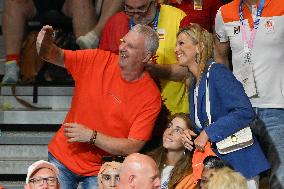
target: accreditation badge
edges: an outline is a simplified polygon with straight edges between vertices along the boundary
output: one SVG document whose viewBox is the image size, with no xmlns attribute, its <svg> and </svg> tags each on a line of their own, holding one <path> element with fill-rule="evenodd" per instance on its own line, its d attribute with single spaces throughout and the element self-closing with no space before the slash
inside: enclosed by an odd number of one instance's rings
<svg viewBox="0 0 284 189">
<path fill-rule="evenodd" d="M 251 59 L 251 50 L 248 50 L 250 51 L 244 53 L 243 62 L 240 64 L 234 65 L 234 74 L 239 81 L 241 82 L 248 97 L 251 97 L 257 95 L 256 85 L 253 70 L 253 65 Z"/>
<path fill-rule="evenodd" d="M 270 34 L 268 33 L 274 33 L 274 21 L 271 17 L 271 19 L 267 19 L 265 22 L 265 29 L 266 33 Z"/>
<path fill-rule="evenodd" d="M 194 0 L 194 10 L 202 10 L 203 4 L 203 0 Z"/>
<path fill-rule="evenodd" d="M 165 29 L 161 28 L 157 30 L 158 36 L 160 41 L 161 40 L 165 40 L 165 39 L 166 35 L 165 37 L 166 33 Z"/>
</svg>

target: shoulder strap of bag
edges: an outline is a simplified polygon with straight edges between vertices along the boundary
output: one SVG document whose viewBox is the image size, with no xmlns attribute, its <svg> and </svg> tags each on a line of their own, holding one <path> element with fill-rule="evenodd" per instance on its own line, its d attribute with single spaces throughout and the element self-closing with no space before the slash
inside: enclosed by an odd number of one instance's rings
<svg viewBox="0 0 284 189">
<path fill-rule="evenodd" d="M 206 111 L 208 120 L 208 124 L 209 126 L 212 122 L 211 115 L 211 108 L 209 96 L 210 96 L 209 93 L 209 77 L 211 66 L 216 62 L 212 62 L 209 66 L 207 71 L 206 84 L 206 93 L 205 91 L 206 95 Z"/>
<path fill-rule="evenodd" d="M 16 88 L 14 84 L 11 88 L 12 93 L 16 100 L 22 105 L 27 108 L 34 110 L 49 110 L 53 108 L 50 107 L 41 107 L 35 106 L 23 99 L 22 99 L 16 95 Z"/>
</svg>

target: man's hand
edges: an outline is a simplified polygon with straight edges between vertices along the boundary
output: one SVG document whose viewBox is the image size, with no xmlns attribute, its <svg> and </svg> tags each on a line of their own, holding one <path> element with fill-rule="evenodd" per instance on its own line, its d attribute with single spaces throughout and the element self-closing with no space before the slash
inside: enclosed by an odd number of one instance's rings
<svg viewBox="0 0 284 189">
<path fill-rule="evenodd" d="M 196 134 L 192 131 L 190 129 L 186 129 L 188 130 L 185 130 L 181 136 L 182 138 L 182 142 L 185 148 L 189 150 L 190 151 L 192 151 L 194 147 L 192 146 L 194 145 L 193 141 L 193 137 L 197 136 L 197 134 Z"/>
<path fill-rule="evenodd" d="M 64 130 L 65 136 L 69 139 L 66 141 L 71 142 L 89 142 L 92 136 L 93 131 L 90 129 L 80 124 L 76 123 L 65 123 L 64 126 Z"/>
<path fill-rule="evenodd" d="M 49 42 L 53 43 L 53 30 L 52 26 L 46 25 L 47 26 L 43 26 L 43 27 L 40 32 L 39 32 L 37 37 L 36 44 L 37 53 L 40 54 L 41 49 L 43 41 L 44 42 Z M 46 38 L 45 40 L 43 39 Z"/>
<path fill-rule="evenodd" d="M 204 151 L 204 148 L 206 144 L 209 139 L 209 138 L 205 131 L 203 130 L 199 135 L 194 141 L 195 147 L 198 149 L 196 150 L 203 151 Z"/>
<path fill-rule="evenodd" d="M 42 28 L 37 37 L 36 46 L 37 52 L 40 58 L 50 63 L 52 63 L 59 66 L 64 67 L 64 55 L 63 50 L 55 45 L 54 43 L 53 28 L 50 26 L 47 25 Z"/>
<path fill-rule="evenodd" d="M 157 55 L 153 55 L 150 59 L 148 63 L 149 64 L 157 64 L 157 60 L 159 56 Z"/>
</svg>

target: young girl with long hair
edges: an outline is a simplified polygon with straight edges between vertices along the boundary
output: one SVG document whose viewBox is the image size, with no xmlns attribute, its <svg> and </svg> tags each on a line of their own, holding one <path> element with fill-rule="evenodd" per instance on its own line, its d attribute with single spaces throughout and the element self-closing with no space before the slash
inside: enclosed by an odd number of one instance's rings
<svg viewBox="0 0 284 189">
<path fill-rule="evenodd" d="M 156 161 L 159 168 L 161 175 L 161 189 L 175 189 L 178 185 L 184 178 L 192 173 L 192 166 L 191 162 L 192 158 L 192 152 L 193 148 L 191 147 L 190 140 L 185 133 L 190 133 L 192 129 L 192 124 L 188 117 L 188 115 L 184 113 L 177 113 L 170 117 L 167 128 L 164 132 L 162 145 L 153 151 L 148 154 Z M 190 179 L 191 184 L 188 184 L 188 189 L 196 187 L 193 183 L 193 179 Z"/>
</svg>

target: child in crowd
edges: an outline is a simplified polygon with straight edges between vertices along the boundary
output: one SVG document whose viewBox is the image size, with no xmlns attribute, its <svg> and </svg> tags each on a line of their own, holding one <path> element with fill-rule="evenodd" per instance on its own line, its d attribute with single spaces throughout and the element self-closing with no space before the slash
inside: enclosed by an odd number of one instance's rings
<svg viewBox="0 0 284 189">
<path fill-rule="evenodd" d="M 163 140 L 162 145 L 153 151 L 148 154 L 156 161 L 159 168 L 161 175 L 161 189 L 165 189 L 184 188 L 191 189 L 197 187 L 193 182 L 192 171 L 192 166 L 191 162 L 193 149 L 188 145 L 191 141 L 184 132 L 192 132 L 192 124 L 188 117 L 188 115 L 183 113 L 177 113 L 172 116 L 169 120 L 168 126 L 163 135 Z M 183 187 L 179 186 L 179 183 L 184 179 L 189 179 Z"/>
<path fill-rule="evenodd" d="M 98 181 L 99 189 L 109 189 L 117 187 L 119 180 L 119 172 L 121 165 L 121 163 L 119 162 L 114 161 L 110 162 L 105 162 L 100 169 L 99 173 L 98 174 Z"/>
</svg>

